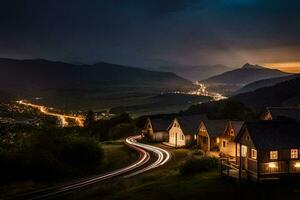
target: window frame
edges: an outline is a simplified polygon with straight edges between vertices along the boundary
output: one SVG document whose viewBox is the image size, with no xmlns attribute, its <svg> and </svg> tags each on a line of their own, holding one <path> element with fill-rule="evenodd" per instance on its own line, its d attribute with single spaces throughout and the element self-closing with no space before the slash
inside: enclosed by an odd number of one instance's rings
<svg viewBox="0 0 300 200">
<path fill-rule="evenodd" d="M 226 148 L 226 141 L 223 140 L 222 143 L 222 147 L 225 148 Z"/>
<path fill-rule="evenodd" d="M 252 148 L 251 149 L 251 158 L 257 160 L 257 150 Z"/>
<path fill-rule="evenodd" d="M 241 155 L 239 156 L 243 157 L 247 157 L 248 153 L 248 146 L 244 145 L 241 145 Z"/>
<path fill-rule="evenodd" d="M 273 150 L 269 151 L 269 156 L 270 160 L 278 160 L 278 154 L 279 154 L 278 150 Z M 276 158 L 272 156 L 276 155 Z"/>
<path fill-rule="evenodd" d="M 293 159 L 298 159 L 299 157 L 299 149 L 295 149 L 297 148 L 294 149 L 290 149 L 290 158 Z M 293 155 L 293 151 L 296 151 L 295 155 L 294 153 Z M 295 158 L 295 156 L 296 156 L 296 157 Z"/>
</svg>

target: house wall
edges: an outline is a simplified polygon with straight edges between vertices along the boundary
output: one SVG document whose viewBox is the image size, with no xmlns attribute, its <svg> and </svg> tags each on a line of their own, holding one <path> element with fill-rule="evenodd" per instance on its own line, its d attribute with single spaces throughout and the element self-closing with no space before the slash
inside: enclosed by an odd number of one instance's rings
<svg viewBox="0 0 300 200">
<path fill-rule="evenodd" d="M 270 112 L 268 110 L 266 111 L 262 114 L 260 118 L 262 119 L 260 120 L 272 120 L 272 116 Z"/>
<path fill-rule="evenodd" d="M 199 128 L 197 136 L 197 145 L 201 150 L 206 151 L 210 151 L 210 139 L 207 131 L 202 121 L 200 127 L 201 128 Z"/>
<path fill-rule="evenodd" d="M 156 142 L 167 142 L 169 138 L 169 133 L 166 131 L 156 131 L 158 132 L 154 132 L 151 139 Z"/>
<path fill-rule="evenodd" d="M 225 132 L 220 138 L 220 142 L 219 146 L 220 152 L 224 154 L 229 156 L 234 157 L 236 156 L 236 143 L 234 142 L 234 138 L 236 134 L 230 122 L 229 121 Z M 224 145 L 225 143 L 225 147 Z"/>
<path fill-rule="evenodd" d="M 300 165 L 300 157 L 299 153 L 300 149 L 298 147 L 298 157 L 297 159 L 291 159 L 291 156 L 290 149 L 282 149 L 277 150 L 278 152 L 278 159 L 274 160 L 270 159 L 270 151 L 276 150 L 277 149 L 268 150 L 264 150 L 260 151 L 260 172 L 263 174 L 282 173 L 300 173 L 300 167 L 294 167 Z M 293 149 L 297 149 L 297 148 L 293 148 Z"/>
<path fill-rule="evenodd" d="M 169 130 L 169 143 L 174 146 L 177 147 L 181 147 L 186 146 L 186 138 L 177 120 L 174 120 L 174 121 L 171 128 Z"/>
<path fill-rule="evenodd" d="M 255 173 L 257 172 L 257 160 L 251 158 L 251 149 L 256 149 L 251 138 L 249 132 L 246 130 L 248 129 L 244 129 L 241 136 L 240 137 L 238 143 L 238 145 L 242 145 L 237 149 L 239 150 L 238 155 L 239 158 L 237 160 L 241 161 L 242 169 L 244 169 L 250 172 Z M 257 154 L 259 158 L 259 151 L 257 151 Z M 241 152 L 242 150 L 242 155 L 240 155 L 240 150 Z M 246 152 L 244 151 L 246 148 Z M 244 153 L 246 154 L 243 155 L 243 152 Z M 240 164 L 239 162 L 238 164 Z"/>
<path fill-rule="evenodd" d="M 220 152 L 225 154 L 226 155 L 234 157 L 236 156 L 236 143 L 231 140 L 232 139 L 225 138 L 221 138 L 220 140 L 220 144 L 219 146 Z M 225 142 L 225 146 L 224 148 L 224 144 Z"/>
</svg>

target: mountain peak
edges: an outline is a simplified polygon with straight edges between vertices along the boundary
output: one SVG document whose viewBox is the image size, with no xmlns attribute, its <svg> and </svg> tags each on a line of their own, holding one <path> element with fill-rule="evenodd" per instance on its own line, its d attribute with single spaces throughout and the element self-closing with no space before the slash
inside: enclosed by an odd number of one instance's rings
<svg viewBox="0 0 300 200">
<path fill-rule="evenodd" d="M 243 65 L 242 68 L 246 68 L 257 69 L 266 69 L 263 67 L 258 65 L 254 65 L 247 63 Z"/>
</svg>

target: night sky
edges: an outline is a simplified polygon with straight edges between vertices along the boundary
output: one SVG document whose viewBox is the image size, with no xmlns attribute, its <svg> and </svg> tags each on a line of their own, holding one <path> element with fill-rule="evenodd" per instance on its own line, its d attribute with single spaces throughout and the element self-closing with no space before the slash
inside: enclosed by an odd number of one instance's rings
<svg viewBox="0 0 300 200">
<path fill-rule="evenodd" d="M 292 67 L 300 67 L 300 18 L 300 0 L 294 0 L 96 0 L 7 0 L 0 3 L 0 57 L 22 58 L 41 58 L 78 63 L 93 63 L 101 61 L 144 67 L 178 65 L 192 65 L 223 64 L 236 67 L 248 62 L 256 64 L 264 64 L 281 68 L 285 66 Z"/>
</svg>

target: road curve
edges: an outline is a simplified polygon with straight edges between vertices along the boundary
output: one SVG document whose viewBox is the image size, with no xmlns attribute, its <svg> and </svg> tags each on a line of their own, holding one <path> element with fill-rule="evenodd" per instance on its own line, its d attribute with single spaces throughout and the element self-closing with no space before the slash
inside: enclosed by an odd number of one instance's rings
<svg viewBox="0 0 300 200">
<path fill-rule="evenodd" d="M 103 181 L 117 177 L 121 177 L 128 178 L 142 173 L 158 167 L 165 164 L 171 157 L 169 152 L 163 149 L 154 146 L 140 143 L 136 141 L 142 137 L 140 136 L 134 136 L 126 139 L 125 144 L 139 153 L 139 159 L 130 165 L 126 167 L 119 169 L 100 175 L 92 177 L 79 179 L 65 183 L 60 184 L 50 187 L 39 190 L 34 191 L 25 193 L 12 197 L 8 197 L 7 199 L 20 199 L 24 200 L 28 199 L 32 200 L 45 199 L 49 199 L 64 195 L 65 194 L 74 192 L 78 190 Z M 152 155 L 156 158 L 154 162 L 149 161 Z"/>
</svg>

